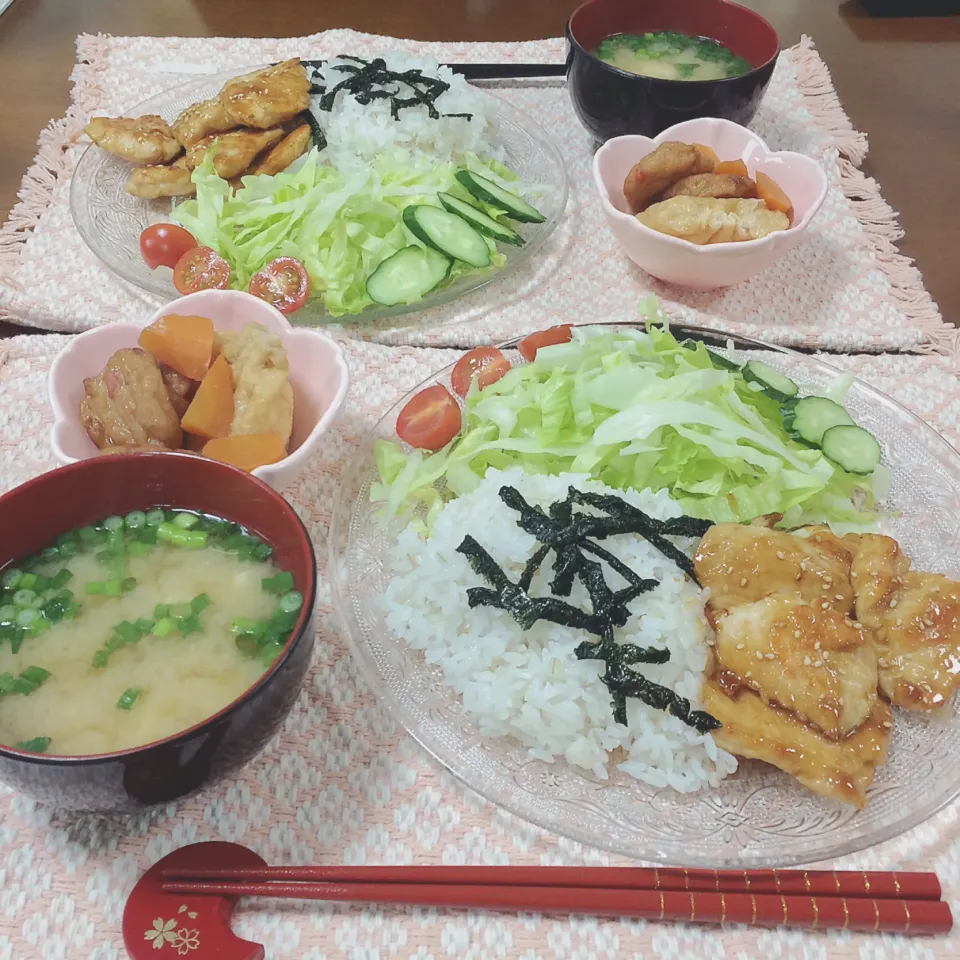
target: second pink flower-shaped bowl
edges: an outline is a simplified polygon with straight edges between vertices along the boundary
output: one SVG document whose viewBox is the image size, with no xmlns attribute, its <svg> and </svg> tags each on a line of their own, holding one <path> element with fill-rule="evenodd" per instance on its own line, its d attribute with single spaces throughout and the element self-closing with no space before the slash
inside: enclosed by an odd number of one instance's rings
<svg viewBox="0 0 960 960">
<path fill-rule="evenodd" d="M 621 248 L 633 262 L 659 280 L 695 289 L 709 289 L 727 286 L 748 279 L 771 265 L 799 243 L 826 196 L 828 184 L 824 169 L 812 158 L 789 151 L 771 151 L 753 131 L 725 119 L 701 118 L 677 124 L 653 138 L 634 135 L 616 137 L 603 144 L 594 155 L 593 174 L 606 220 Z M 791 227 L 757 240 L 701 245 L 657 232 L 641 223 L 629 211 L 623 192 L 623 183 L 632 166 L 667 140 L 710 146 L 722 161 L 742 159 L 752 177 L 760 170 L 770 176 L 788 195 L 795 209 Z"/>
<path fill-rule="evenodd" d="M 208 316 L 216 329 L 240 330 L 249 322 L 258 323 L 279 335 L 289 358 L 289 375 L 294 394 L 294 418 L 289 455 L 278 462 L 256 468 L 252 473 L 276 489 L 283 489 L 299 476 L 341 410 L 347 394 L 349 376 L 342 350 L 334 340 L 319 331 L 293 327 L 283 314 L 267 303 L 241 291 L 208 290 L 175 299 L 141 322 L 108 324 L 80 334 L 55 358 L 49 374 L 48 389 L 55 420 L 51 432 L 51 449 L 59 464 L 68 464 L 97 455 L 97 448 L 87 435 L 79 417 L 79 406 L 84 394 L 83 379 L 99 374 L 113 353 L 122 348 L 136 347 L 141 329 L 168 314 Z"/>
</svg>

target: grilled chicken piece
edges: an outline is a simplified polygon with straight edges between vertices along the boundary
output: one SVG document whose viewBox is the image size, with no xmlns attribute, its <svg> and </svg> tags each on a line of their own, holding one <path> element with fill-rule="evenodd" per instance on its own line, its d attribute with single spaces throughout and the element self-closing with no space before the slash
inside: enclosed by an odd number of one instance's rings
<svg viewBox="0 0 960 960">
<path fill-rule="evenodd" d="M 834 610 L 804 602 L 797 594 L 778 593 L 756 602 L 737 605 L 717 623 L 715 654 L 721 667 L 759 695 L 764 702 L 779 705 L 817 727 L 827 738 L 838 739 L 851 734 L 875 708 L 877 697 L 877 656 L 868 637 L 859 625 Z"/>
<path fill-rule="evenodd" d="M 231 117 L 224 104 L 217 97 L 194 104 L 186 108 L 177 118 L 172 125 L 172 132 L 183 147 L 188 148 L 208 135 L 230 130 L 237 125 Z"/>
<path fill-rule="evenodd" d="M 757 196 L 756 184 L 750 177 L 737 175 L 705 173 L 691 175 L 676 182 L 663 193 L 662 200 L 683 195 L 695 197 L 730 198 L 753 198 Z"/>
<path fill-rule="evenodd" d="M 711 732 L 717 746 L 738 756 L 767 762 L 792 775 L 803 785 L 817 794 L 862 808 L 866 802 L 866 791 L 873 779 L 876 769 L 885 762 L 892 733 L 892 714 L 888 703 L 878 698 L 868 719 L 849 736 L 840 740 L 828 739 L 787 711 L 767 705 L 753 692 L 712 679 L 704 684 L 702 691 L 703 708 L 722 723 L 722 728 Z"/>
<path fill-rule="evenodd" d="M 901 551 L 897 542 L 886 536 L 868 534 L 860 536 L 852 567 L 858 620 L 873 631 L 878 656 L 880 689 L 891 702 L 906 709 L 927 710 L 943 706 L 960 684 L 960 584 L 942 575 L 910 571 L 911 562 Z"/>
<path fill-rule="evenodd" d="M 698 197 L 681 195 L 653 204 L 638 215 L 639 222 L 658 232 L 685 240 L 698 245 L 746 241 L 763 238 L 771 233 L 788 229 L 791 221 L 784 213 L 769 209 L 763 201 L 756 199 Z"/>
<path fill-rule="evenodd" d="M 216 143 L 214 158 L 214 169 L 218 176 L 227 179 L 237 176 L 245 172 L 259 153 L 284 137 L 284 132 L 280 127 L 270 130 L 236 130 L 226 133 L 208 136 L 194 143 L 187 151 L 186 164 L 190 169 L 194 169 L 202 162 L 207 151 Z"/>
<path fill-rule="evenodd" d="M 269 68 L 236 78 L 225 84 L 218 98 L 235 125 L 262 129 L 266 129 L 289 121 L 308 107 L 310 83 L 305 69 L 298 59 L 291 59 Z"/>
<path fill-rule="evenodd" d="M 694 567 L 700 583 L 712 592 L 706 614 L 714 625 L 721 615 L 738 604 L 755 601 L 779 592 L 794 593 L 808 603 L 824 605 L 842 615 L 853 615 L 853 589 L 849 578 L 854 547 L 835 536 L 827 527 L 808 527 L 805 537 L 756 525 L 716 524 L 703 537 L 694 556 Z"/>
<path fill-rule="evenodd" d="M 281 172 L 307 151 L 310 142 L 311 132 L 309 124 L 304 124 L 296 128 L 275 146 L 270 149 L 254 162 L 248 172 L 249 174 L 274 175 Z"/>
<path fill-rule="evenodd" d="M 715 159 L 696 146 L 674 141 L 667 141 L 660 145 L 631 168 L 624 182 L 623 191 L 630 212 L 635 214 L 641 212 L 664 190 L 680 179 L 696 174 L 713 172 Z"/>
<path fill-rule="evenodd" d="M 172 405 L 159 367 L 153 355 L 139 348 L 120 349 L 112 355 L 101 374 L 84 380 L 85 395 L 79 407 L 80 419 L 89 437 L 101 450 L 109 446 L 179 448 L 182 441 L 180 421 Z"/>
<path fill-rule="evenodd" d="M 169 163 L 182 152 L 181 145 L 168 124 L 158 115 L 146 115 L 138 118 L 119 118 L 93 117 L 86 125 L 85 132 L 96 145 L 122 159 L 138 165 Z"/>
<path fill-rule="evenodd" d="M 124 189 L 131 195 L 145 199 L 155 199 L 163 197 L 192 196 L 196 194 L 196 187 L 191 178 L 191 170 L 186 164 L 186 158 L 181 158 L 169 166 L 153 165 L 133 168 Z"/>
</svg>

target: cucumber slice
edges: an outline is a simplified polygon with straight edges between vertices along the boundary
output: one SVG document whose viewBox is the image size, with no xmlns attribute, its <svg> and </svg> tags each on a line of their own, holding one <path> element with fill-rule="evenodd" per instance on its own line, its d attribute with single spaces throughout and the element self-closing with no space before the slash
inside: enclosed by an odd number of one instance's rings
<svg viewBox="0 0 960 960">
<path fill-rule="evenodd" d="M 453 263 L 447 257 L 431 248 L 425 249 L 416 245 L 410 245 L 382 261 L 368 279 L 366 285 L 367 294 L 376 302 L 388 306 L 417 301 L 440 284 L 449 274 Z"/>
<path fill-rule="evenodd" d="M 832 400 L 822 397 L 811 396 L 803 398 L 784 411 L 784 424 L 797 439 L 813 447 L 820 447 L 826 431 L 837 426 L 853 426 L 854 422 L 844 408 Z"/>
<path fill-rule="evenodd" d="M 821 443 L 822 452 L 829 459 L 848 472 L 860 475 L 867 475 L 872 473 L 880 463 L 882 452 L 879 442 L 868 431 L 856 425 L 841 424 L 831 427 L 824 432 Z"/>
<path fill-rule="evenodd" d="M 461 170 L 456 173 L 456 178 L 475 198 L 496 206 L 503 210 L 509 218 L 519 222 L 542 223 L 546 218 L 532 206 L 518 196 L 503 189 L 489 179 L 466 170 Z"/>
<path fill-rule="evenodd" d="M 759 384 L 765 393 L 774 399 L 783 402 L 795 398 L 799 392 L 799 387 L 794 381 L 763 361 L 751 360 L 744 367 L 742 371 L 745 380 Z"/>
<path fill-rule="evenodd" d="M 409 205 L 403 211 L 403 223 L 416 237 L 448 257 L 460 260 L 478 268 L 488 266 L 490 262 L 490 248 L 481 234 L 463 218 L 444 209 L 426 205 Z"/>
<path fill-rule="evenodd" d="M 437 196 L 443 207 L 452 213 L 461 217 L 477 230 L 497 240 L 517 246 L 521 246 L 525 242 L 521 236 L 510 227 L 490 217 L 480 209 L 457 198 L 447 193 L 441 192 Z"/>
</svg>

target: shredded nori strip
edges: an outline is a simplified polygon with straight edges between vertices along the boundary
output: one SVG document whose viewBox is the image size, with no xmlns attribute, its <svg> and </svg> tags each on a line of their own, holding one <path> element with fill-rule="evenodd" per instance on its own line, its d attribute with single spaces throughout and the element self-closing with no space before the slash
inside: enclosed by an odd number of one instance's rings
<svg viewBox="0 0 960 960">
<path fill-rule="evenodd" d="M 574 651 L 578 659 L 601 659 L 606 665 L 602 680 L 611 694 L 615 722 L 627 724 L 626 699 L 631 696 L 669 713 L 703 734 L 722 725 L 707 712 L 692 709 L 688 700 L 630 668 L 637 663 L 662 664 L 670 659 L 669 649 L 615 643 L 613 628 L 624 626 L 630 617 L 629 602 L 658 585 L 658 581 L 644 579 L 591 539 L 636 532 L 695 579 L 689 558 L 666 539 L 665 535 L 702 536 L 712 523 L 685 517 L 664 521 L 650 517 L 617 496 L 582 493 L 570 486 L 567 497 L 550 505 L 548 512 L 527 503 L 517 489 L 504 485 L 499 494 L 505 504 L 519 513 L 518 525 L 542 544 L 527 562 L 519 580 L 515 585 L 476 539 L 467 534 L 456 550 L 467 558 L 473 570 L 491 586 L 467 588 L 469 607 L 485 605 L 507 610 L 525 631 L 540 619 L 592 633 L 599 640 L 581 642 Z M 555 554 L 550 597 L 531 597 L 529 591 L 533 578 L 552 550 Z M 590 598 L 591 612 L 584 611 L 561 598 L 570 596 L 575 578 L 581 580 Z M 587 556 L 588 552 L 604 562 L 629 585 L 614 592 L 606 582 L 601 564 Z M 575 503 L 605 511 L 606 515 L 574 514 Z"/>
<path fill-rule="evenodd" d="M 318 151 L 322 151 L 327 145 L 327 140 L 319 123 L 310 110 L 304 110 L 301 115 L 304 121 L 309 125 L 313 142 Z"/>
</svg>

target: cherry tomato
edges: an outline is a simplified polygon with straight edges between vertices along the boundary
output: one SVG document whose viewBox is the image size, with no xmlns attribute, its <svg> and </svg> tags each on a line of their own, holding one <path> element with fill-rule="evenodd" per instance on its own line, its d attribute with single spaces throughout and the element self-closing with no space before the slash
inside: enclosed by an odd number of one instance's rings
<svg viewBox="0 0 960 960">
<path fill-rule="evenodd" d="M 517 349 L 526 361 L 531 362 L 535 359 L 538 350 L 542 347 L 569 342 L 572 338 L 572 328 L 570 324 L 564 324 L 551 327 L 546 330 L 529 335 L 518 343 Z"/>
<path fill-rule="evenodd" d="M 418 392 L 401 410 L 397 422 L 397 433 L 400 439 L 414 447 L 433 451 L 442 448 L 457 435 L 461 427 L 461 412 L 456 400 L 443 385 L 437 384 Z"/>
<path fill-rule="evenodd" d="M 145 228 L 140 237 L 140 248 L 143 259 L 152 271 L 161 265 L 174 268 L 183 254 L 197 246 L 197 241 L 189 231 L 177 225 L 168 223 L 158 223 Z"/>
<path fill-rule="evenodd" d="M 476 377 L 480 390 L 502 378 L 511 368 L 511 364 L 498 349 L 491 347 L 479 347 L 468 352 L 457 362 L 451 374 L 451 384 L 455 392 L 462 397 L 466 397 L 472 380 Z"/>
<path fill-rule="evenodd" d="M 252 277 L 248 288 L 249 292 L 271 304 L 284 314 L 289 314 L 301 308 L 309 296 L 310 288 L 309 276 L 304 266 L 298 259 L 286 256 L 273 260 Z"/>
<path fill-rule="evenodd" d="M 230 267 L 227 261 L 208 246 L 198 246 L 185 252 L 179 259 L 174 268 L 174 283 L 177 290 L 184 295 L 207 289 L 223 289 L 228 286 L 230 275 Z"/>
</svg>

